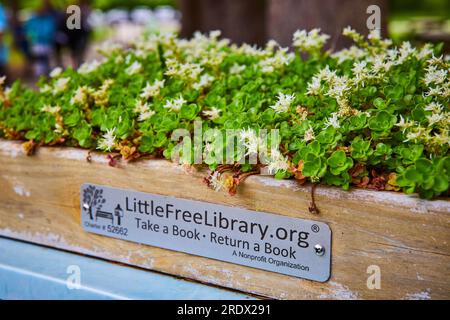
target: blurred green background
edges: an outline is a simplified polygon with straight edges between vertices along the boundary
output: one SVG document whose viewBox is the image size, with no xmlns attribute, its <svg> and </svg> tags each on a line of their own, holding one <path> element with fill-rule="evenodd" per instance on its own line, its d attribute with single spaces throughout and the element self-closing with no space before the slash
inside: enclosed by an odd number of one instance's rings
<svg viewBox="0 0 450 320">
<path fill-rule="evenodd" d="M 107 40 L 118 41 L 125 41 L 133 39 L 143 33 L 186 30 L 184 24 L 181 20 L 182 14 L 192 20 L 208 17 L 211 12 L 206 10 L 202 13 L 197 12 L 199 4 L 205 5 L 209 0 L 90 0 L 89 4 L 97 19 L 90 35 L 89 45 L 85 56 L 86 60 L 96 59 L 95 47 Z M 443 41 L 445 52 L 450 53 L 450 0 L 387 0 L 387 9 L 383 9 L 382 15 L 387 15 L 387 35 L 393 39 L 395 44 L 408 39 L 417 45 L 427 42 L 439 43 Z M 11 30 L 6 30 L 3 36 L 4 42 L 8 48 L 8 67 L 10 78 L 27 77 L 30 73 L 28 68 L 29 62 L 12 43 Z M 252 4 L 249 11 L 245 17 L 254 16 L 258 14 L 253 4 L 277 3 L 278 0 L 242 0 L 243 2 L 226 3 L 233 9 L 228 13 L 237 17 L 239 23 L 232 22 L 238 35 L 251 32 L 263 34 L 267 30 L 258 27 L 249 32 L 248 27 L 252 23 L 232 10 L 240 10 L 239 5 L 248 1 Z M 41 4 L 43 0 L 2 0 L 1 3 L 7 8 L 11 8 L 13 4 L 20 9 L 19 14 L 21 21 L 26 21 L 36 10 Z M 210 0 L 209 10 L 215 11 L 216 16 L 209 17 L 210 22 L 222 19 L 225 14 L 219 4 L 224 1 Z M 65 8 L 71 4 L 78 4 L 79 0 L 50 0 L 54 7 L 65 14 Z M 347 1 L 345 6 L 339 3 L 338 8 L 345 10 L 351 8 L 354 3 Z M 71 65 L 65 52 L 63 66 Z M 292 33 L 282 31 L 281 35 L 288 35 L 289 41 Z M 291 11 L 298 21 L 299 16 Z M 326 18 L 324 22 L 333 25 Z M 263 19 L 269 19 L 265 14 Z M 237 40 L 231 36 L 232 41 Z M 30 79 L 31 84 L 35 79 Z"/>
</svg>

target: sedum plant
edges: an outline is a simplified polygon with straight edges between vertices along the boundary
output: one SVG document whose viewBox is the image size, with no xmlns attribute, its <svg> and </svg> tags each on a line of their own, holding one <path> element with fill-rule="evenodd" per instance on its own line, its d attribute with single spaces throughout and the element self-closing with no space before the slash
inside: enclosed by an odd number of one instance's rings
<svg viewBox="0 0 450 320">
<path fill-rule="evenodd" d="M 374 32 L 366 38 L 347 27 L 343 33 L 354 40 L 353 47 L 334 53 L 321 50 L 329 37 L 318 30 L 298 31 L 293 36 L 293 51 L 281 47 L 274 41 L 269 41 L 264 48 L 231 44 L 216 31 L 207 35 L 197 34 L 190 40 L 178 39 L 173 35 L 153 35 L 140 39 L 127 48 L 111 43 L 99 49 L 104 59 L 86 63 L 77 70 L 56 68 L 48 79 L 42 78 L 38 83 L 39 90 L 26 89 L 17 81 L 9 88 L 0 87 L 0 138 L 26 140 L 24 147 L 29 155 L 40 145 L 61 145 L 108 151 L 112 165 L 117 157 L 130 161 L 145 156 L 165 157 L 186 165 L 202 164 L 211 168 L 205 182 L 216 190 L 225 189 L 234 194 L 239 184 L 250 174 L 265 173 L 281 179 L 292 178 L 300 182 L 322 183 L 347 189 L 351 186 L 381 190 L 400 190 L 430 199 L 441 195 L 448 196 L 450 171 L 449 132 L 450 63 L 440 55 L 440 46 L 427 45 L 417 49 L 406 41 L 397 48 Z M 175 131 L 181 129 L 193 134 L 198 123 L 205 134 L 200 139 L 172 138 Z M 261 136 L 264 130 L 277 130 L 278 136 Z M 264 156 L 253 162 L 249 158 L 260 152 Z M 236 140 L 243 145 L 242 149 L 233 147 Z M 265 147 L 270 140 L 272 148 Z"/>
</svg>

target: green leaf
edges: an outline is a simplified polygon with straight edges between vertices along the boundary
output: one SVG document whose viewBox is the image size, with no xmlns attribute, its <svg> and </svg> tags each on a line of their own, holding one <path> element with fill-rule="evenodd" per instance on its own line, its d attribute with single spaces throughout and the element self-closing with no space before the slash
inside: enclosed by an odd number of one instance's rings
<svg viewBox="0 0 450 320">
<path fill-rule="evenodd" d="M 341 167 L 345 165 L 346 159 L 346 155 L 344 151 L 340 150 L 338 151 L 336 151 L 328 158 L 327 163 L 329 166 L 334 167 Z"/>
<path fill-rule="evenodd" d="M 386 108 L 386 104 L 385 100 L 379 97 L 375 99 L 374 99 L 373 103 L 376 108 L 379 109 L 384 109 Z"/>
<path fill-rule="evenodd" d="M 139 151 L 143 152 L 147 152 L 150 153 L 154 150 L 153 146 L 154 138 L 152 135 L 143 135 L 141 139 L 141 143 L 139 147 Z"/>
<path fill-rule="evenodd" d="M 380 111 L 373 117 L 369 120 L 369 127 L 371 130 L 378 131 L 386 131 L 393 127 L 397 120 L 396 116 L 389 113 L 383 110 L 381 111 Z"/>
<path fill-rule="evenodd" d="M 412 168 L 408 168 L 405 172 L 404 175 L 406 179 L 412 182 L 419 183 L 423 180 L 423 177 L 421 173 L 417 170 L 415 168 L 411 167 Z"/>
<path fill-rule="evenodd" d="M 180 112 L 180 117 L 184 119 L 193 120 L 196 116 L 198 112 L 198 108 L 196 104 L 191 104 L 182 106 Z"/>
<path fill-rule="evenodd" d="M 322 165 L 320 157 L 317 156 L 311 153 L 309 153 L 304 163 L 302 174 L 307 177 L 314 177 L 318 176 L 319 172 L 321 169 Z"/>
<path fill-rule="evenodd" d="M 441 193 L 447 191 L 449 187 L 449 184 L 448 177 L 442 176 L 436 176 L 435 175 L 434 180 L 433 190 L 439 193 Z"/>
<path fill-rule="evenodd" d="M 83 124 L 75 128 L 73 132 L 73 136 L 78 142 L 80 146 L 86 148 L 90 147 L 91 143 L 91 135 L 92 131 L 90 127 L 87 123 L 83 123 Z"/>
</svg>

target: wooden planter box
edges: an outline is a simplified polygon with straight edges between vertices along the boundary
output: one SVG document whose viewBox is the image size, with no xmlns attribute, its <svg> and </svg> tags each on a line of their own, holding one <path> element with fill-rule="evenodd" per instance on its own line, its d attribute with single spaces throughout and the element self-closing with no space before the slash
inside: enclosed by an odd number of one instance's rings
<svg viewBox="0 0 450 320">
<path fill-rule="evenodd" d="M 316 202 L 321 212 L 317 215 L 309 214 L 310 186 L 300 186 L 294 181 L 280 181 L 269 177 L 252 176 L 241 186 L 236 196 L 215 192 L 206 188 L 201 181 L 204 176 L 203 172 L 189 172 L 165 160 L 144 160 L 133 163 L 120 163 L 118 167 L 109 166 L 105 155 L 93 153 L 91 162 L 87 162 L 88 151 L 70 148 L 40 148 L 35 156 L 24 156 L 20 143 L 0 140 L 0 235 L 106 259 L 246 292 L 265 297 L 288 299 L 450 299 L 450 202 L 446 199 L 428 201 L 398 193 L 373 191 L 360 189 L 347 192 L 335 188 L 319 187 L 316 191 Z M 80 224 L 80 186 L 86 182 L 151 193 L 223 204 L 327 223 L 332 231 L 332 260 L 331 277 L 325 284 L 206 258 L 92 234 L 84 231 Z M 367 283 L 369 266 L 379 266 L 381 273 L 381 289 L 369 289 Z"/>
</svg>

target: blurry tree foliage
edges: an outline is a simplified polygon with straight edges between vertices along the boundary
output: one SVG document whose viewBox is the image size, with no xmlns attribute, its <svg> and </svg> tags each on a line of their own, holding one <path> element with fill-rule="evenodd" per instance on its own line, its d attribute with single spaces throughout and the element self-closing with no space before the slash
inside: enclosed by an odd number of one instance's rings
<svg viewBox="0 0 450 320">
<path fill-rule="evenodd" d="M 436 15 L 446 17 L 450 17 L 450 0 L 390 0 L 389 2 L 391 13 L 394 15 Z"/>
</svg>

